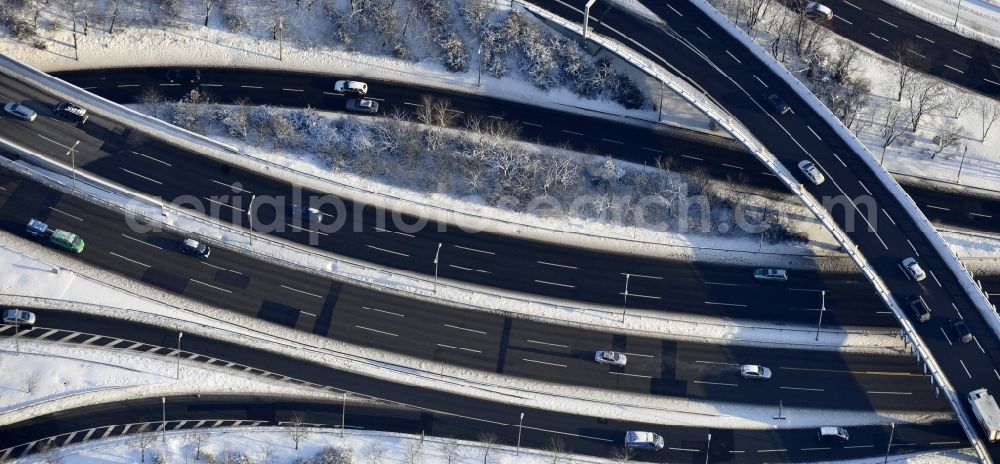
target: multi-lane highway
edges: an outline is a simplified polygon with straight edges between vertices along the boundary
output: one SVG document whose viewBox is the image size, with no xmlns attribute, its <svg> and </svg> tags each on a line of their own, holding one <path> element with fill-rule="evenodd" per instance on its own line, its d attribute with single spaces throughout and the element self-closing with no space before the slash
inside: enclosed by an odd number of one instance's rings
<svg viewBox="0 0 1000 464">
<path fill-rule="evenodd" d="M 267 194 L 288 204 L 302 204 L 291 184 L 194 154 L 94 117 L 79 128 L 44 115 L 33 122 L 14 121 L 0 126 L 0 136 L 66 164 L 68 148 L 79 140 L 75 153 L 75 166 L 134 190 L 169 200 L 188 197 L 183 207 L 197 206 L 223 221 L 248 226 L 246 211 L 254 200 L 255 232 L 274 224 L 276 236 L 389 268 L 401 269 L 486 286 L 573 300 L 619 306 L 625 303 L 625 286 L 628 282 L 628 307 L 682 311 L 726 317 L 812 323 L 821 298 L 814 290 L 827 289 L 827 307 L 860 312 L 860 317 L 838 316 L 840 325 L 892 325 L 892 317 L 884 311 L 870 288 L 857 273 L 792 272 L 788 284 L 755 283 L 749 267 L 664 260 L 592 250 L 485 232 L 475 233 L 429 221 L 417 230 L 405 229 L 405 225 L 419 224 L 419 219 L 406 215 L 396 222 L 393 213 L 343 200 L 318 206 L 327 215 L 323 225 L 308 233 L 302 229 L 311 227 L 284 214 L 284 206 L 272 207 L 260 198 Z M 16 93 L 33 102 L 56 103 L 36 90 L 9 82 L 0 82 L 0 96 Z M 304 190 L 299 198 L 322 197 L 320 193 Z M 331 223 L 343 220 L 343 226 L 334 230 Z"/>
<path fill-rule="evenodd" d="M 202 260 L 179 253 L 180 235 L 164 232 L 138 233 L 129 229 L 119 214 L 6 173 L 0 175 L 0 227 L 13 233 L 22 233 L 28 217 L 37 217 L 53 227 L 77 232 L 87 242 L 81 260 L 174 293 L 303 331 L 359 345 L 480 370 L 552 382 L 685 398 L 752 403 L 842 409 L 907 409 L 942 410 L 946 403 L 939 401 L 919 365 L 906 356 L 879 356 L 822 351 L 773 349 L 677 342 L 586 330 L 430 304 L 350 286 L 215 247 L 208 259 Z M 22 336 L 39 337 L 49 329 L 78 331 L 105 335 L 114 326 L 113 335 L 131 339 L 141 332 L 127 323 L 38 310 L 40 327 Z M 751 382 L 738 375 L 739 364 L 765 364 L 776 373 L 770 382 Z M 625 368 L 603 366 L 593 361 L 594 351 L 610 349 L 626 352 L 631 358 Z M 761 293 L 760 298 L 780 298 L 783 290 Z M 816 311 L 805 311 L 811 319 Z"/>
<path fill-rule="evenodd" d="M 524 102 L 516 102 L 459 92 L 419 87 L 386 81 L 367 79 L 371 89 L 371 96 L 380 99 L 388 114 L 392 108 L 411 109 L 420 104 L 420 94 L 449 100 L 459 115 L 482 114 L 516 123 L 522 139 L 587 151 L 596 150 L 624 160 L 651 165 L 660 157 L 669 159 L 672 169 L 701 171 L 715 178 L 747 183 L 758 187 L 784 191 L 784 186 L 753 157 L 734 141 L 662 125 L 638 125 L 613 118 L 605 119 L 571 110 L 561 111 Z M 228 102 L 244 99 L 252 103 L 298 107 L 309 106 L 328 111 L 343 111 L 345 97 L 331 91 L 333 78 L 329 76 L 261 70 L 203 69 L 200 90 L 211 95 L 213 101 Z M 137 102 L 147 89 L 154 89 L 170 99 L 178 99 L 191 90 L 190 86 L 167 83 L 163 78 L 167 70 L 160 68 L 129 68 L 65 72 L 55 75 L 91 92 L 121 103 Z M 948 193 L 917 183 L 907 183 L 906 190 L 930 219 L 954 226 L 983 230 L 1000 231 L 1000 199 L 959 193 Z"/>
<path fill-rule="evenodd" d="M 681 74 L 701 88 L 752 132 L 780 162 L 792 168 L 803 159 L 812 161 L 825 173 L 827 181 L 821 185 L 810 185 L 805 188 L 817 198 L 842 199 L 841 206 L 826 206 L 834 220 L 857 246 L 902 308 L 906 308 L 906 297 L 921 295 L 933 310 L 931 320 L 920 324 L 909 312 L 905 313 L 955 389 L 959 398 L 970 391 L 984 387 L 1000 393 L 1000 343 L 969 293 L 965 291 L 940 252 L 918 226 L 906 207 L 860 157 L 871 155 L 856 152 L 828 122 L 797 94 L 755 54 L 694 5 L 684 0 L 640 0 L 641 4 L 666 21 L 656 24 L 619 9 L 613 4 L 598 4 L 591 24 L 598 33 L 641 46 L 635 51 Z M 539 4 L 572 21 L 582 23 L 583 1 L 538 0 Z M 949 321 L 963 318 L 976 338 L 975 343 L 955 344 L 948 334 Z M 929 275 L 923 282 L 913 282 L 900 267 L 900 260 L 914 255 Z M 790 104 L 792 112 L 785 115 L 769 115 L 764 97 L 770 93 L 778 93 Z M 1000 457 L 1000 443 L 986 443 L 989 454 Z M 968 417 L 973 415 L 964 400 L 961 404 Z"/>
</svg>

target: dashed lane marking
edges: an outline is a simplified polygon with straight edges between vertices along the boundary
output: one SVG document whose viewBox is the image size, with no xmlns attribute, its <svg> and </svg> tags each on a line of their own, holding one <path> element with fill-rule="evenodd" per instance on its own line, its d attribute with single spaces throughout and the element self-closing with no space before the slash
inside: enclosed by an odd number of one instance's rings
<svg viewBox="0 0 1000 464">
<path fill-rule="evenodd" d="M 151 178 L 134 172 L 124 168 L 120 167 L 120 171 L 121 170 L 132 175 L 157 184 L 162 186 L 162 182 L 156 180 Z"/>
<path fill-rule="evenodd" d="M 149 243 L 134 237 L 128 235 L 123 233 L 119 234 L 126 238 L 154 248 L 163 250 L 162 249 L 162 247 L 152 244 Z"/>
<path fill-rule="evenodd" d="M 370 245 L 366 245 L 367 247 L 380 251 L 397 255 L 405 257 L 409 257 L 409 255 L 404 253 L 394 251 L 382 248 L 377 247 Z"/>
<path fill-rule="evenodd" d="M 354 327 L 364 330 L 391 336 L 396 337 L 399 335 L 393 333 L 375 329 L 363 326 L 357 325 Z"/>
<path fill-rule="evenodd" d="M 462 246 L 458 245 L 452 245 L 456 248 L 457 248 L 465 250 L 470 251 L 487 254 L 491 255 L 495 255 L 495 253 L 489 251 L 472 248 Z"/>
<path fill-rule="evenodd" d="M 151 266 L 146 264 L 127 257 L 121 255 L 114 252 L 109 252 L 109 253 L 117 257 L 133 263 L 136 264 L 143 266 L 147 268 L 150 268 Z"/>
<path fill-rule="evenodd" d="M 227 289 L 221 288 L 204 282 L 194 279 L 188 279 L 192 282 L 205 286 L 221 291 L 228 293 L 232 293 L 232 291 Z"/>
<path fill-rule="evenodd" d="M 311 296 L 316 298 L 323 299 L 324 297 L 320 295 L 305 291 L 284 285 L 280 285 L 280 286 L 288 290 L 294 291 L 300 293 Z"/>
<path fill-rule="evenodd" d="M 540 364 L 558 367 L 562 367 L 564 368 L 568 366 L 561 364 L 540 361 L 526 358 L 522 358 L 523 361 Z"/>
<path fill-rule="evenodd" d="M 565 348 L 569 348 L 569 346 L 560 344 L 545 342 L 528 339 L 526 342 L 535 344 Z"/>
<path fill-rule="evenodd" d="M 546 281 L 535 279 L 534 282 L 544 284 L 563 287 L 568 288 L 575 288 L 575 286 L 573 285 L 558 283 Z"/>
<path fill-rule="evenodd" d="M 578 267 L 573 266 L 554 263 L 542 261 L 535 261 L 539 264 L 543 264 L 544 265 L 557 267 L 570 269 L 574 269 L 574 270 L 578 269 Z"/>
<path fill-rule="evenodd" d="M 400 313 L 393 312 L 372 307 L 362 306 L 363 309 L 374 311 L 399 317 L 405 317 L 405 315 Z"/>
<path fill-rule="evenodd" d="M 446 327 L 452 328 L 465 331 L 486 335 L 489 334 L 485 331 L 478 330 L 447 324 L 442 324 Z"/>
<path fill-rule="evenodd" d="M 138 152 L 132 150 L 128 150 L 132 153 L 146 158 L 155 162 L 157 162 L 167 166 L 172 166 L 171 164 L 148 155 Z"/>
<path fill-rule="evenodd" d="M 66 212 L 54 207 L 49 206 L 49 209 L 67 216 L 77 220 L 81 222 L 85 221 L 81 218 Z"/>
</svg>

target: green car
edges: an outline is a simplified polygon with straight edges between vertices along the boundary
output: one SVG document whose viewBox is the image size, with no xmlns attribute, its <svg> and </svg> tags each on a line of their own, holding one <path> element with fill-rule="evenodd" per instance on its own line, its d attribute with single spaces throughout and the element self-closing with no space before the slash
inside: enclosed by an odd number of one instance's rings
<svg viewBox="0 0 1000 464">
<path fill-rule="evenodd" d="M 84 242 L 78 235 L 62 230 L 55 230 L 49 238 L 52 243 L 64 249 L 78 253 L 82 252 L 84 248 Z"/>
</svg>

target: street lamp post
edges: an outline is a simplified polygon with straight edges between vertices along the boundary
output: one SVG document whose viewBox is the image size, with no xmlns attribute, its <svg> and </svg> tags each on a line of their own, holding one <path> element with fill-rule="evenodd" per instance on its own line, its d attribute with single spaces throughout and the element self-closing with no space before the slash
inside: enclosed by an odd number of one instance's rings
<svg viewBox="0 0 1000 464">
<path fill-rule="evenodd" d="M 161 397 L 162 407 L 162 431 L 161 435 L 162 441 L 165 447 L 166 418 L 165 420 L 165 397 Z"/>
<path fill-rule="evenodd" d="M 884 464 L 887 464 L 892 444 L 894 433 L 894 423 L 891 423 L 891 429 L 889 441 L 888 443 L 884 461 Z"/>
<path fill-rule="evenodd" d="M 443 243 L 439 242 L 435 255 L 434 262 L 435 269 L 434 274 L 434 294 L 436 292 L 438 281 L 439 257 L 442 244 Z"/>
<path fill-rule="evenodd" d="M 706 451 L 705 464 L 708 464 L 709 459 L 709 455 L 711 440 L 712 436 L 710 432 L 708 435 L 707 433 L 707 442 Z"/>
<path fill-rule="evenodd" d="M 955 19 L 953 27 L 957 27 L 960 11 L 961 4 L 961 0 L 958 0 L 958 5 L 956 11 Z"/>
<path fill-rule="evenodd" d="M 585 14 L 583 26 L 583 40 L 586 41 L 587 37 L 590 12 L 590 8 L 597 0 L 588 0 L 585 6 Z"/>
<path fill-rule="evenodd" d="M 520 415 L 518 429 L 518 433 L 516 451 L 516 455 L 519 456 L 519 451 L 520 447 L 522 430 L 523 420 L 525 414 L 522 412 Z"/>
<path fill-rule="evenodd" d="M 482 43 L 480 43 L 480 44 L 477 51 L 478 61 L 479 62 L 478 67 L 478 72 L 477 87 L 481 87 L 482 65 L 482 58 L 481 54 L 482 48 Z"/>
<path fill-rule="evenodd" d="M 344 430 L 346 426 L 346 406 L 347 392 L 345 391 L 343 392 L 342 409 L 341 435 L 342 439 L 344 436 Z"/>
<path fill-rule="evenodd" d="M 15 354 L 17 356 L 19 356 L 19 321 L 15 321 L 15 349 L 16 347 Z"/>
<path fill-rule="evenodd" d="M 75 149 L 81 141 L 77 140 L 69 149 L 66 155 L 71 157 L 72 171 L 72 188 L 75 189 L 76 187 L 76 179 L 75 156 Z"/>
<path fill-rule="evenodd" d="M 247 210 L 247 215 L 249 223 L 249 243 L 251 247 L 252 245 L 253 223 L 252 206 L 256 196 L 255 194 L 252 194 Z"/>
<path fill-rule="evenodd" d="M 824 312 L 826 311 L 825 306 L 825 290 L 822 290 L 821 293 L 822 302 L 818 321 L 816 335 L 815 340 L 818 341 L 820 333 L 820 329 Z"/>
<path fill-rule="evenodd" d="M 181 339 L 183 335 L 183 332 L 178 332 L 177 342 L 176 363 L 176 373 L 175 378 L 179 381 L 180 358 L 180 353 Z"/>
<path fill-rule="evenodd" d="M 659 105 L 658 107 L 659 113 L 658 118 L 658 122 L 661 122 L 662 118 L 663 99 L 664 93 L 664 85 L 662 81 L 661 80 L 660 91 Z"/>
<path fill-rule="evenodd" d="M 625 320 L 625 316 L 627 304 L 628 290 L 628 286 L 631 274 L 626 273 L 625 275 L 626 277 L 623 306 L 622 317 L 622 323 L 624 324 Z"/>
</svg>

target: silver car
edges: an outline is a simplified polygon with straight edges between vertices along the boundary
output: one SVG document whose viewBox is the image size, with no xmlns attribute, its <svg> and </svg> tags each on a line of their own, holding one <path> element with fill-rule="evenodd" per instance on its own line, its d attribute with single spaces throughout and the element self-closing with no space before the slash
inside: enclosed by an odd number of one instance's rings
<svg viewBox="0 0 1000 464">
<path fill-rule="evenodd" d="M 616 366 L 625 366 L 627 362 L 627 358 L 624 353 L 613 351 L 596 351 L 595 356 L 595 361 L 602 364 L 606 364 Z"/>
<path fill-rule="evenodd" d="M 798 166 L 803 173 L 813 184 L 818 185 L 822 184 L 825 180 L 824 176 L 813 163 L 807 160 L 804 160 L 800 162 L 799 161 Z"/>
<path fill-rule="evenodd" d="M 16 118 L 28 121 L 34 121 L 38 114 L 33 110 L 25 105 L 14 102 L 9 102 L 3 106 L 5 112 Z"/>
<path fill-rule="evenodd" d="M 926 278 L 926 274 L 917 262 L 914 257 L 908 257 L 901 262 L 903 268 L 907 275 L 913 280 L 918 282 L 923 280 Z"/>
<path fill-rule="evenodd" d="M 357 81 L 344 80 L 340 80 L 335 83 L 334 88 L 336 92 L 347 93 L 363 96 L 367 93 L 368 87 L 366 83 Z"/>
<path fill-rule="evenodd" d="M 3 312 L 3 323 L 13 325 L 30 327 L 34 325 L 36 320 L 34 313 L 25 310 L 15 309 L 8 309 Z"/>
<path fill-rule="evenodd" d="M 740 368 L 740 373 L 743 378 L 750 379 L 757 379 L 766 380 L 771 378 L 772 374 L 771 370 L 766 367 L 758 365 L 742 365 Z"/>
</svg>

